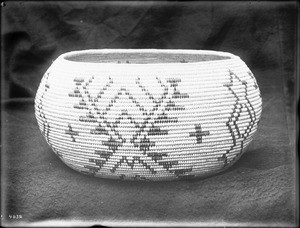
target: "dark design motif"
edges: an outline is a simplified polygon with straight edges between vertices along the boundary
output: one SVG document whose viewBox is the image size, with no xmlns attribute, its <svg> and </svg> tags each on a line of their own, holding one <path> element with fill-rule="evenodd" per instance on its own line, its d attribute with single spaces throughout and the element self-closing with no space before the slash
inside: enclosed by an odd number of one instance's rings
<svg viewBox="0 0 300 228">
<path fill-rule="evenodd" d="M 254 83 L 254 85 L 253 85 L 255 89 L 258 89 L 258 86 L 255 78 L 253 74 L 251 73 L 253 72 L 248 71 L 248 74 L 252 79 Z"/>
<path fill-rule="evenodd" d="M 135 162 L 137 162 L 143 165 L 146 169 L 150 170 L 152 174 L 156 174 L 156 171 L 149 165 L 138 156 L 134 156 L 132 162 L 130 162 L 128 158 L 126 157 L 128 156 L 123 156 L 122 159 L 121 158 L 113 168 L 111 171 L 111 172 L 115 172 L 116 169 L 123 163 L 127 163 L 127 165 L 131 167 L 133 169 Z"/>
<path fill-rule="evenodd" d="M 46 140 L 56 154 L 56 155 L 62 159 L 63 157 L 62 153 L 57 150 L 53 147 L 49 136 L 50 136 L 50 131 L 51 127 L 49 122 L 45 114 L 44 109 L 44 103 L 43 105 L 44 98 L 46 94 L 50 88 L 50 86 L 48 82 L 48 79 L 50 75 L 50 72 L 46 72 L 43 77 L 42 81 L 44 84 L 44 91 L 42 92 L 40 97 L 38 101 L 37 99 L 37 112 L 40 117 L 41 117 L 41 121 L 43 124 L 43 126 L 41 130 L 46 139 Z"/>
<path fill-rule="evenodd" d="M 71 126 L 71 124 L 68 124 L 68 130 L 65 130 L 65 134 L 69 134 L 71 137 L 73 142 L 75 142 L 76 141 L 74 136 L 78 135 L 78 131 L 74 131 Z"/>
<path fill-rule="evenodd" d="M 136 79 L 135 83 L 140 90 L 153 104 L 152 108 L 146 109 L 125 87 L 120 87 L 119 89 L 104 108 L 98 106 L 98 102 L 105 93 L 114 83 L 113 79 L 109 77 L 109 79 L 105 86 L 95 95 L 91 95 L 88 88 L 94 77 L 92 77 L 87 81 L 81 78 L 74 78 L 75 86 L 73 92 L 69 93 L 69 97 L 80 98 L 79 102 L 74 105 L 74 109 L 81 109 L 86 110 L 86 115 L 80 116 L 78 121 L 85 122 L 92 122 L 98 124 L 90 130 L 90 133 L 99 135 L 108 136 L 108 140 L 103 140 L 102 144 L 108 148 L 104 151 L 96 150 L 95 154 L 99 155 L 99 159 L 90 159 L 89 162 L 93 163 L 97 166 L 85 166 L 93 176 L 100 171 L 103 166 L 112 158 L 125 143 L 130 143 L 141 152 L 141 154 L 145 155 L 161 167 L 179 177 L 192 170 L 190 169 L 176 169 L 173 165 L 178 165 L 178 161 L 167 161 L 167 153 L 150 152 L 151 148 L 156 145 L 151 136 L 168 135 L 168 130 L 161 129 L 164 124 L 174 123 L 178 122 L 177 117 L 168 117 L 168 111 L 180 111 L 186 108 L 176 104 L 176 99 L 189 98 L 188 94 L 179 92 L 178 85 L 182 80 L 178 78 L 170 78 L 166 80 L 168 84 L 164 84 L 159 78 L 155 79 L 162 89 L 162 93 L 157 99 L 152 95 L 142 83 L 139 77 Z M 144 116 L 143 121 L 137 121 L 129 114 L 127 110 L 122 110 L 118 117 L 113 121 L 108 121 L 109 112 L 115 104 L 117 100 L 123 98 L 127 98 Z M 133 170 L 135 164 L 139 164 L 152 173 L 156 174 L 155 169 L 149 165 L 143 156 L 134 156 L 130 157 L 123 154 L 122 158 L 109 170 L 113 173 L 124 163 Z M 130 138 L 125 138 L 119 130 L 121 122 L 126 120 L 133 126 L 135 130 Z M 70 134 L 73 141 L 75 141 L 75 136 L 81 134 L 73 131 L 70 124 L 66 134 Z M 136 175 L 134 179 L 144 179 L 143 177 Z M 125 175 L 121 174 L 120 179 L 125 178 Z"/>
<path fill-rule="evenodd" d="M 251 103 L 248 98 L 248 84 L 246 81 L 242 80 L 235 74 L 229 69 L 230 82 L 223 85 L 231 92 L 235 99 L 234 107 L 226 124 L 228 130 L 231 135 L 233 142 L 232 146 L 220 157 L 219 156 L 218 160 L 223 161 L 225 166 L 229 164 L 227 156 L 232 150 L 239 147 L 242 153 L 243 147 L 243 140 L 238 139 L 246 139 L 252 130 L 253 126 L 254 126 L 257 118 L 256 117 L 255 111 Z M 237 124 L 241 115 L 246 109 L 247 113 L 250 119 L 248 125 L 244 131 L 244 133 L 241 132 Z M 234 83 L 238 83 L 244 87 L 245 93 L 245 100 L 241 102 L 241 100 L 233 88 Z"/>
<path fill-rule="evenodd" d="M 45 85 L 44 90 L 42 93 L 37 105 L 39 116 L 41 117 L 43 125 L 42 132 L 43 133 L 45 137 L 47 142 L 48 142 L 50 146 L 51 144 L 49 136 L 50 130 L 50 125 L 48 121 L 44 112 L 43 106 L 44 107 L 43 103 L 44 97 L 46 93 L 50 87 L 49 83 L 48 85 L 49 72 L 46 72 L 43 78 L 43 81 Z"/>
<path fill-rule="evenodd" d="M 197 143 L 200 144 L 202 143 L 202 137 L 205 136 L 209 135 L 211 133 L 208 131 L 202 131 L 201 125 L 200 124 L 196 124 L 195 127 L 195 132 L 191 132 L 190 135 L 192 137 L 196 137 Z"/>
</svg>

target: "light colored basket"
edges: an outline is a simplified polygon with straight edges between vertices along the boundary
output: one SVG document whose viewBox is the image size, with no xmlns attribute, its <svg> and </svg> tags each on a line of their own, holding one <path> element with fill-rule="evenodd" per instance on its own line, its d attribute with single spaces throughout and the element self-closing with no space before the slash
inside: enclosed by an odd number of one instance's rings
<svg viewBox="0 0 300 228">
<path fill-rule="evenodd" d="M 210 175 L 226 169 L 238 159 L 251 141 L 261 115 L 261 98 L 259 89 L 253 74 L 239 57 L 225 52 L 186 50 L 160 50 L 152 49 L 138 50 L 105 49 L 68 52 L 58 57 L 44 75 L 35 98 L 35 112 L 39 127 L 49 144 L 62 161 L 72 168 L 83 173 L 105 178 L 117 178 L 133 180 L 169 180 Z"/>
</svg>

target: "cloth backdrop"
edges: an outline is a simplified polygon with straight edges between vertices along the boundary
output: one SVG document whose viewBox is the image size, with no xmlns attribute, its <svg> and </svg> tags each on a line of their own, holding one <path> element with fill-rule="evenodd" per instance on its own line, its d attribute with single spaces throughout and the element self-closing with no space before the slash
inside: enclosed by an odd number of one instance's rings
<svg viewBox="0 0 300 228">
<path fill-rule="evenodd" d="M 235 2 L 113 2 L 63 2 L 28 2 L 8 1 L 1 3 L 1 52 L 2 56 L 1 93 L 1 222 L 5 225 L 39 224 L 50 222 L 51 226 L 63 222 L 72 224 L 129 225 L 148 225 L 229 226 L 295 226 L 298 222 L 297 212 L 296 179 L 297 158 L 295 152 L 295 102 L 298 98 L 295 92 L 297 21 L 297 2 Z M 45 71 L 60 54 L 74 50 L 103 48 L 151 48 L 174 49 L 201 49 L 227 51 L 240 56 L 254 73 L 262 94 L 263 108 L 259 128 L 249 149 L 229 170 L 209 178 L 168 182 L 131 182 L 101 179 L 87 176 L 72 170 L 62 163 L 47 144 L 38 127 L 34 114 L 33 100 L 41 79 Z"/>
</svg>

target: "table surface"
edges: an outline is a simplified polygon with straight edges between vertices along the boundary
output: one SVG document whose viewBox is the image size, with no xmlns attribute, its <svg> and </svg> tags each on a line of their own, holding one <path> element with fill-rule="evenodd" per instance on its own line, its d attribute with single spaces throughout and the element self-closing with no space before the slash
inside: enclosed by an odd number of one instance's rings
<svg viewBox="0 0 300 228">
<path fill-rule="evenodd" d="M 262 94 L 263 102 L 262 115 L 258 130 L 247 152 L 231 167 L 227 171 L 205 179 L 184 180 L 168 182 L 138 182 L 104 179 L 87 176 L 69 168 L 53 153 L 40 132 L 34 114 L 33 99 L 18 99 L 3 103 L 2 118 L 3 155 L 2 160 L 2 192 L 4 201 L 2 201 L 3 221 L 9 224 L 36 223 L 49 221 L 80 222 L 93 222 L 104 225 L 152 224 L 203 225 L 228 225 L 238 224 L 243 225 L 292 226 L 295 221 L 295 154 L 291 149 L 283 89 L 280 78 L 273 75 L 281 73 L 279 68 L 270 70 L 254 70 Z"/>
</svg>

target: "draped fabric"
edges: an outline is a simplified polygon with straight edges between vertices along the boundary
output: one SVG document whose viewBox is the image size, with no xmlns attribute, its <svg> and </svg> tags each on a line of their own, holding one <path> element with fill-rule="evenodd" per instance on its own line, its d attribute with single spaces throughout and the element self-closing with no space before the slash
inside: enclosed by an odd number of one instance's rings
<svg viewBox="0 0 300 228">
<path fill-rule="evenodd" d="M 36 222 L 62 219 L 69 222 L 75 219 L 86 222 L 95 221 L 99 224 L 105 224 L 109 221 L 118 224 L 128 221 L 146 224 L 145 222 L 168 222 L 204 225 L 211 224 L 228 225 L 239 224 L 273 226 L 293 226 L 297 220 L 295 198 L 295 105 L 296 52 L 297 26 L 297 9 L 296 2 L 149 2 L 99 2 L 95 1 L 79 2 L 64 1 L 52 2 L 27 2 L 9 1 L 2 3 L 1 9 L 2 69 L 1 80 L 2 122 L 1 126 L 2 144 L 1 160 L 2 174 L 2 215 L 5 223 Z M 104 48 L 150 48 L 173 49 L 196 49 L 225 51 L 240 56 L 254 73 L 262 94 L 263 105 L 262 116 L 258 131 L 249 149 L 234 166 L 225 172 L 209 178 L 171 182 L 150 183 L 114 181 L 92 178 L 76 172 L 65 166 L 51 150 L 39 130 L 34 115 L 33 100 L 43 74 L 51 64 L 60 54 L 75 50 Z"/>
</svg>

